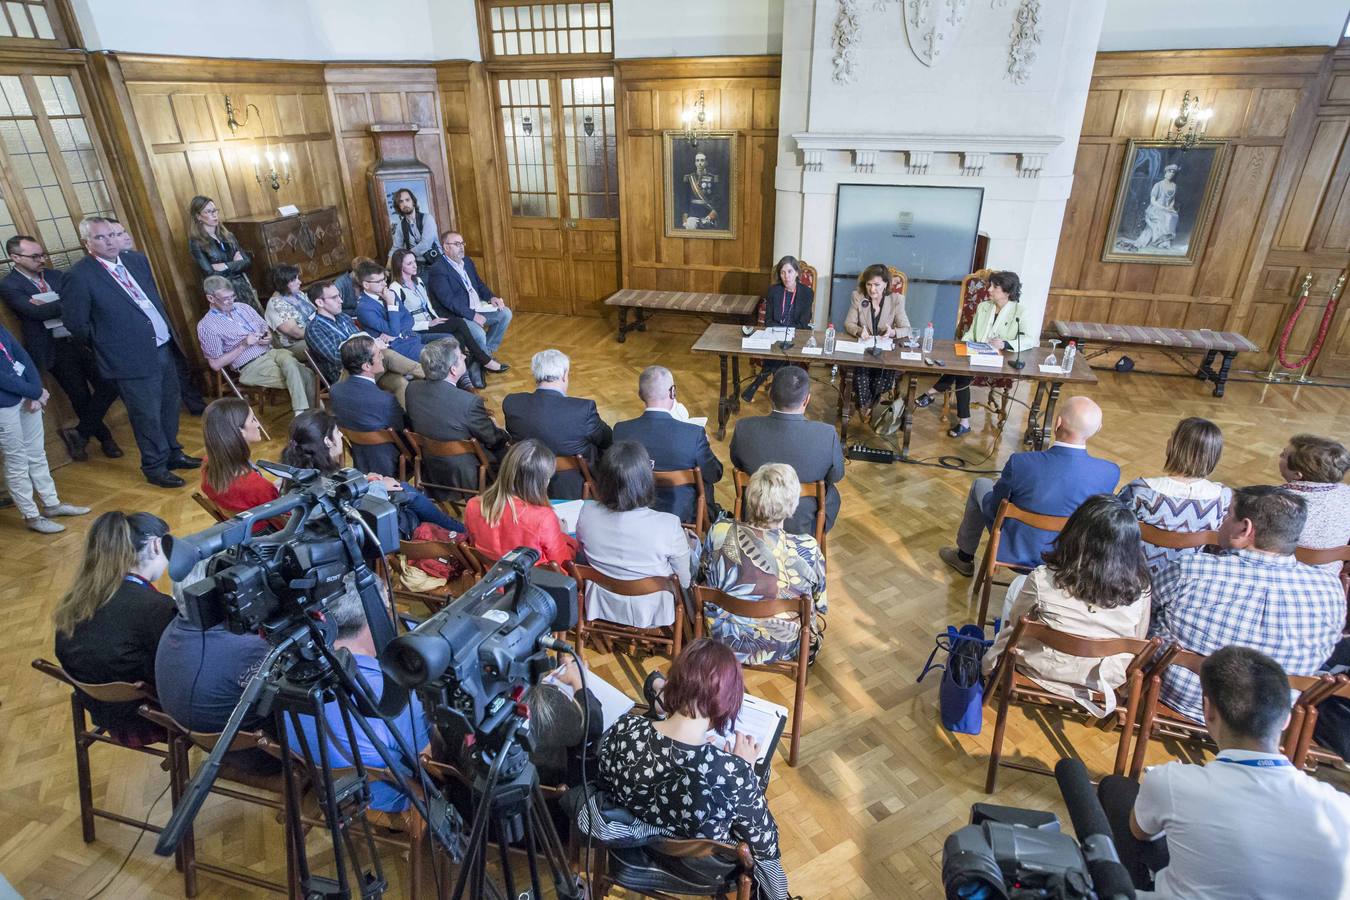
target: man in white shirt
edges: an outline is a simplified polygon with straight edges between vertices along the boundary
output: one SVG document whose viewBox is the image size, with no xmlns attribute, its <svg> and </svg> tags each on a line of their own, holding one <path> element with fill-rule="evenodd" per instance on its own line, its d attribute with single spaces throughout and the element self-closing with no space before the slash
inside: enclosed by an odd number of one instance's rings
<svg viewBox="0 0 1350 900">
<path fill-rule="evenodd" d="M 467 320 L 468 326 L 478 343 L 491 355 L 499 349 L 512 318 L 512 311 L 501 297 L 497 296 L 480 277 L 472 260 L 467 257 L 465 241 L 460 233 L 448 232 L 443 235 L 442 247 L 453 274 L 449 281 L 453 297 L 449 305 Z M 466 303 L 469 314 L 465 315 L 462 308 Z"/>
<path fill-rule="evenodd" d="M 1301 900 L 1335 900 L 1350 897 L 1350 797 L 1298 770 L 1279 752 L 1280 737 L 1290 720 L 1290 686 L 1286 674 L 1273 659 L 1253 649 L 1230 644 L 1205 658 L 1200 676 L 1206 725 L 1220 750 L 1216 759 L 1203 766 L 1173 762 L 1147 770 L 1140 784 L 1119 776 L 1107 776 L 1099 786 L 1099 796 L 1112 826 L 1119 855 L 1140 888 L 1148 888 L 1152 871 L 1152 891 L 1141 890 L 1138 897 L 1207 900 L 1294 898 Z"/>
</svg>

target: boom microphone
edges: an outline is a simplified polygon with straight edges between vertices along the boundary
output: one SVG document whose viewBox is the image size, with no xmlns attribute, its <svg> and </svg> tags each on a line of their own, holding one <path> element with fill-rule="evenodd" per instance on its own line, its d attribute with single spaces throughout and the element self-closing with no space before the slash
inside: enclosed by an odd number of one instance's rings
<svg viewBox="0 0 1350 900">
<path fill-rule="evenodd" d="M 1103 809 L 1095 793 L 1086 769 L 1079 760 L 1063 759 L 1056 766 L 1054 772 L 1088 868 L 1097 896 L 1101 900 L 1134 900 L 1136 894 L 1129 872 L 1120 862 L 1112 837 L 1112 831 Z"/>
</svg>

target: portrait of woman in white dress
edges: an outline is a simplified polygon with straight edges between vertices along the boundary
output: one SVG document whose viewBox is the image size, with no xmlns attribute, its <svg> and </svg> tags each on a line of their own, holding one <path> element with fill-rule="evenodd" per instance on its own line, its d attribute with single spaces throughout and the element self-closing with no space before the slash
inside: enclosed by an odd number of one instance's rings
<svg viewBox="0 0 1350 900">
<path fill-rule="evenodd" d="M 1126 248 L 1137 251 L 1145 248 L 1170 249 L 1176 235 L 1179 215 L 1176 203 L 1177 185 L 1175 179 L 1179 166 L 1172 164 L 1163 169 L 1163 177 L 1151 187 L 1148 207 L 1145 212 L 1143 229 L 1133 241 L 1122 241 Z"/>
<path fill-rule="evenodd" d="M 1171 141 L 1129 141 L 1102 259 L 1106 262 L 1146 262 L 1192 265 L 1204 241 L 1224 168 L 1226 142 L 1221 140 L 1199 140 L 1188 149 Z"/>
</svg>

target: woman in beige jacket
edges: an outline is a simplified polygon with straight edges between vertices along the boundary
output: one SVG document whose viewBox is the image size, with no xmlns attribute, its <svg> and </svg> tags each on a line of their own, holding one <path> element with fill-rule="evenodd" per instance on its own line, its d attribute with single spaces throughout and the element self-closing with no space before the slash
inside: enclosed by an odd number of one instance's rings
<svg viewBox="0 0 1350 900">
<path fill-rule="evenodd" d="M 875 264 L 867 267 L 858 279 L 858 288 L 853 292 L 845 323 L 845 331 L 854 338 L 869 345 L 874 337 L 900 339 L 909 335 L 910 328 L 905 309 L 905 293 L 889 292 L 889 270 L 885 265 Z M 887 369 L 855 367 L 852 372 L 857 404 L 864 417 L 869 417 L 873 406 L 882 395 L 893 388 L 896 380 L 896 372 Z"/>
</svg>

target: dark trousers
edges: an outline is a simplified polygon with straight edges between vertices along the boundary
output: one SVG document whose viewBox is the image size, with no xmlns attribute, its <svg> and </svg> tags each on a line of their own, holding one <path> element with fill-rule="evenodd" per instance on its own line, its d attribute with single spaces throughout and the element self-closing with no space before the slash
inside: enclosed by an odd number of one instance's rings
<svg viewBox="0 0 1350 900">
<path fill-rule="evenodd" d="M 181 399 L 190 414 L 195 416 L 200 415 L 204 412 L 206 402 L 194 382 L 185 358 L 181 354 L 173 353 L 178 379 Z"/>
<path fill-rule="evenodd" d="M 449 316 L 447 321 L 428 329 L 428 334 L 447 335 L 455 337 L 469 360 L 481 366 L 485 366 L 492 361 L 493 356 L 482 347 L 468 328 L 465 320 L 456 316 Z M 431 338 L 424 338 L 424 342 L 430 342 Z"/>
<path fill-rule="evenodd" d="M 972 377 L 948 374 L 940 377 L 932 388 L 940 393 L 954 386 L 957 400 L 957 418 L 965 419 L 970 417 L 970 387 L 973 381 Z"/>
<path fill-rule="evenodd" d="M 113 437 L 103 420 L 108 410 L 118 396 L 117 384 L 99 376 L 94 355 L 86 346 L 82 346 L 71 338 L 55 339 L 55 357 L 49 371 L 69 400 L 79 420 L 77 429 L 82 440 L 94 439 L 101 442 L 109 440 Z"/>
<path fill-rule="evenodd" d="M 1130 818 L 1139 790 L 1139 783 L 1132 779 L 1116 775 L 1108 775 L 1098 784 L 1098 797 L 1111 827 L 1113 839 L 1119 859 L 1129 872 L 1136 889 L 1149 891 L 1153 886 L 1153 874 L 1168 866 L 1169 856 L 1165 836 L 1151 841 L 1142 841 L 1133 836 L 1130 826 Z"/>
<path fill-rule="evenodd" d="M 118 380 L 117 386 L 126 408 L 140 454 L 142 472 L 166 472 L 169 459 L 182 448 L 177 439 L 178 430 L 180 395 L 178 370 L 175 360 L 176 355 L 169 342 L 157 349 L 159 368 L 158 374 L 142 378 Z"/>
</svg>

